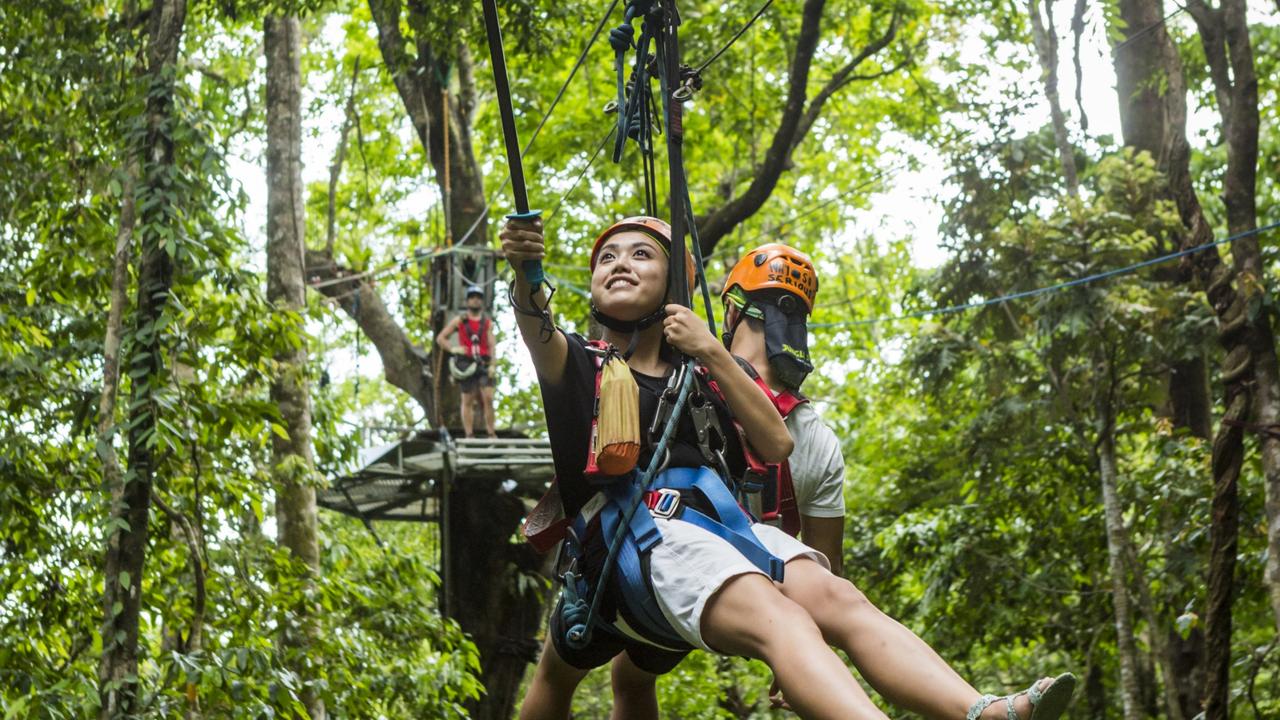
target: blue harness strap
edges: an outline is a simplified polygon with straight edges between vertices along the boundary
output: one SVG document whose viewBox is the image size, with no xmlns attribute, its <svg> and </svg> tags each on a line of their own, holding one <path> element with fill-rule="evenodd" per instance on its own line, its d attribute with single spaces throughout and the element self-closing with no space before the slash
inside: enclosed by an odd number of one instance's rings
<svg viewBox="0 0 1280 720">
<path fill-rule="evenodd" d="M 618 584 L 618 596 L 626 607 L 629 616 L 639 627 L 633 628 L 648 640 L 665 647 L 676 649 L 686 649 L 690 647 L 670 625 L 657 602 L 643 558 L 645 553 L 662 540 L 650 513 L 646 510 L 635 513 L 620 551 L 616 556 L 615 579 Z M 611 501 L 601 511 L 601 528 L 607 538 L 622 519 L 623 507 Z M 652 528 L 652 533 L 643 536 L 657 539 L 644 548 L 637 537 L 637 526 Z"/>
<path fill-rule="evenodd" d="M 728 542 L 755 566 L 776 582 L 783 582 L 784 562 L 768 551 L 751 530 L 751 522 L 747 514 L 735 501 L 731 492 L 722 479 L 707 467 L 693 468 L 672 468 L 659 475 L 654 488 L 666 488 L 683 492 L 696 491 L 710 503 L 717 517 L 712 518 L 685 503 L 676 517 L 705 530 Z"/>
<path fill-rule="evenodd" d="M 752 564 L 777 582 L 783 581 L 784 561 L 770 553 L 752 532 L 750 519 L 738 504 L 723 480 L 709 467 L 693 468 L 670 468 L 659 474 L 650 487 L 656 490 L 668 489 L 681 493 L 681 501 L 671 516 L 705 530 L 727 542 Z M 620 600 L 625 607 L 627 618 L 637 626 L 631 629 L 652 644 L 673 649 L 686 649 L 690 646 L 671 626 L 656 600 L 644 560 L 646 554 L 663 539 L 648 506 L 632 514 L 615 559 L 614 579 Z M 644 504 L 639 495 L 641 491 L 631 475 L 602 490 L 606 499 L 599 511 L 601 537 L 613 537 L 626 516 L 626 508 Z M 694 493 L 706 499 L 716 517 L 712 517 L 682 501 Z M 579 515 L 573 522 L 573 537 L 583 539 L 590 517 Z M 579 586 L 572 594 L 575 601 L 586 598 L 587 588 Z M 576 541 L 565 546 L 571 553 L 581 557 L 582 549 Z"/>
</svg>

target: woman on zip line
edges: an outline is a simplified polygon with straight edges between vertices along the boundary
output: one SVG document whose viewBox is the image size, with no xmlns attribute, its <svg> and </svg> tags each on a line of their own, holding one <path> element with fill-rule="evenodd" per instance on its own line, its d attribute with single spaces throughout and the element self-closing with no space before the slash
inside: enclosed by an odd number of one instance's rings
<svg viewBox="0 0 1280 720">
<path fill-rule="evenodd" d="M 657 218 L 629 218 L 606 229 L 596 241 L 590 258 L 592 315 L 605 327 L 604 340 L 615 348 L 627 348 L 626 363 L 639 388 L 639 427 L 659 426 L 671 376 L 681 377 L 679 353 L 694 359 L 706 372 L 695 384 L 703 424 L 680 415 L 668 446 L 643 433 L 638 467 L 646 467 L 656 448 L 663 448 L 665 463 L 632 521 L 618 512 L 622 497 L 635 497 L 634 474 L 612 477 L 598 473 L 590 446 L 596 428 L 598 361 L 586 339 L 557 330 L 543 333 L 548 299 L 516 271 L 511 295 L 520 331 L 538 372 L 565 515 L 576 523 L 568 541 L 575 562 L 565 594 L 584 592 L 613 567 L 609 522 L 634 541 L 624 546 L 600 598 L 600 617 L 574 612 L 586 602 L 562 596 L 553 615 L 547 642 L 521 712 L 522 718 L 567 718 L 573 690 L 588 671 L 621 654 L 639 670 L 656 675 L 670 670 L 693 648 L 760 659 L 769 664 L 790 706 L 804 718 L 886 719 L 828 645 L 827 633 L 841 621 L 840 605 L 849 604 L 847 616 L 856 616 L 867 601 L 848 583 L 829 574 L 825 557 L 774 527 L 754 524 L 736 502 L 728 485 L 746 472 L 744 444 L 730 431 L 709 463 L 705 439 L 699 436 L 709 414 L 722 429 L 738 420 L 744 441 L 766 462 L 783 462 L 794 445 L 775 406 L 690 309 L 669 302 L 668 260 L 671 244 L 669 227 Z M 995 718 L 1057 720 L 1070 698 L 1074 677 L 1041 680 L 1026 692 L 1004 698 L 980 695 L 939 660 L 920 663 L 922 641 L 889 619 L 888 632 L 867 645 L 884 663 L 909 672 L 918 692 L 903 691 L 898 701 L 937 709 L 939 718 Z M 505 255 L 515 268 L 545 255 L 540 220 L 510 220 L 501 234 Z M 627 707 L 615 707 L 615 716 L 626 716 Z"/>
</svg>

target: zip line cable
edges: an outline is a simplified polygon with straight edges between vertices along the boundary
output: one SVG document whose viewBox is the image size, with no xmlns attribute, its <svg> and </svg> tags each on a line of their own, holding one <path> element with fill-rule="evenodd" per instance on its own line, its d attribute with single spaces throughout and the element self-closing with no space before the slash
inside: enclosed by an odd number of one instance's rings
<svg viewBox="0 0 1280 720">
<path fill-rule="evenodd" d="M 887 176 L 903 170 L 906 165 L 882 169 L 870 178 L 834 196 L 802 210 L 788 218 L 764 229 L 757 236 L 757 240 L 776 240 L 794 233 L 795 229 L 784 230 L 784 228 L 878 182 Z M 312 287 L 317 288 L 370 277 L 379 277 L 407 272 L 410 267 L 408 260 L 401 260 L 373 270 L 315 283 Z M 616 125 L 611 125 L 609 132 L 605 135 L 589 162 L 579 173 L 572 186 L 562 195 L 544 223 L 546 227 L 577 187 L 598 158 L 616 131 Z M 727 246 L 722 246 L 703 258 L 703 264 L 732 251 Z M 421 255 L 415 259 L 420 262 L 454 251 L 452 248 Z M 565 271 L 586 271 L 585 266 L 562 264 L 547 265 Z M 339 301 L 351 296 L 356 290 L 332 298 Z"/>
<path fill-rule="evenodd" d="M 569 75 L 562 85 L 555 98 L 529 139 L 521 153 L 522 157 L 527 156 L 540 132 L 564 95 L 570 83 L 584 63 L 590 49 L 595 43 L 617 4 L 618 0 L 613 0 L 597 24 L 591 36 L 581 52 Z M 491 194 L 485 206 L 472 224 L 456 244 L 464 243 L 475 231 L 487 217 L 496 196 L 502 193 L 510 183 L 511 177 L 509 172 L 498 190 Z"/>
<path fill-rule="evenodd" d="M 1176 259 L 1280 227 L 1280 223 L 1274 223 L 1246 232 L 1116 269 L 1036 289 L 1009 294 L 987 300 L 891 316 L 835 322 L 809 323 L 810 329 L 874 325 L 955 313 L 1051 293 L 1134 272 L 1140 269 Z M 612 0 L 584 46 L 569 74 L 526 143 L 523 153 L 527 154 L 567 91 L 568 87 L 582 66 L 619 1 Z M 375 269 L 309 284 L 314 290 L 342 283 L 378 277 L 396 270 L 405 272 L 411 260 L 418 263 L 454 252 L 452 248 L 406 257 Z M 803 211 L 765 231 L 766 235 L 778 232 L 785 226 L 814 213 L 877 181 L 890 172 L 885 169 L 869 180 Z M 766 0 L 751 18 L 722 46 L 693 72 L 700 73 L 716 61 L 736 43 L 772 5 L 773 0 Z M 616 124 L 605 137 L 566 193 L 562 195 L 546 220 L 552 220 L 569 196 L 574 192 L 616 131 Z M 1185 11 L 1186 5 L 1180 5 L 1161 19 L 1146 26 L 1112 48 L 1113 57 L 1126 47 Z M 486 218 L 496 196 L 505 190 L 511 181 L 509 173 L 497 192 L 493 193 L 479 215 L 454 246 L 462 245 L 470 238 Z M 572 292 L 588 297 L 589 293 L 579 287 L 564 283 Z M 357 290 L 331 299 L 338 300 L 356 294 Z M 718 250 L 703 259 L 707 261 L 721 254 Z"/>
<path fill-rule="evenodd" d="M 398 268 L 404 270 L 409 262 L 414 261 L 420 263 L 438 257 L 458 252 L 456 242 L 454 247 L 420 253 L 411 258 L 404 258 L 380 267 L 344 276 L 325 279 L 307 284 L 312 288 L 318 290 L 330 286 L 380 276 Z"/>
<path fill-rule="evenodd" d="M 726 51 L 744 34 L 745 34 L 772 4 L 773 0 L 766 0 L 749 21 L 717 51 L 713 55 L 694 70 L 694 74 L 700 74 L 719 58 Z"/>
<path fill-rule="evenodd" d="M 1144 268 L 1163 263 L 1212 248 L 1228 244 L 1240 239 L 1280 228 L 1279 221 L 1225 238 L 1111 270 L 1039 288 L 1007 294 L 987 300 L 919 311 L 898 315 L 856 320 L 809 323 L 808 328 L 816 329 L 883 324 L 938 315 L 953 314 L 969 310 L 1047 294 L 1117 276 L 1129 274 Z M 556 275 L 553 279 L 574 294 L 589 298 L 589 291 Z M 548 266 L 569 271 L 581 271 L 586 269 L 578 265 L 559 264 Z M 356 293 L 352 292 L 330 299 L 341 300 Z M 708 261 L 720 252 L 706 256 Z"/>
<path fill-rule="evenodd" d="M 1126 266 L 1034 289 L 1012 293 L 986 300 L 939 308 L 924 310 L 893 316 L 884 316 L 866 319 L 817 323 L 809 323 L 808 328 L 826 328 L 875 325 L 939 315 L 947 315 L 1022 299 L 1044 295 L 1114 277 L 1129 274 L 1141 269 L 1190 255 L 1275 229 L 1280 228 L 1280 222 L 1276 222 L 1218 240 L 1153 258 Z"/>
<path fill-rule="evenodd" d="M 545 114 L 532 133 L 522 152 L 522 157 L 528 154 L 539 134 L 566 92 L 575 75 L 583 65 L 591 48 L 595 43 L 617 4 L 619 0 L 613 0 L 597 24 L 592 35 L 584 46 L 568 76 L 560 88 Z"/>
<path fill-rule="evenodd" d="M 1181 13 L 1187 10 L 1186 5 L 1179 5 L 1177 9 L 1171 12 L 1159 20 L 1148 25 L 1127 38 L 1115 46 L 1112 50 L 1111 54 L 1113 58 L 1123 49 L 1151 31 L 1163 25 Z"/>
<path fill-rule="evenodd" d="M 618 127 L 611 124 L 609 132 L 603 138 L 588 162 L 578 174 L 570 188 L 561 196 L 545 221 L 544 226 L 549 226 L 563 204 L 576 189 L 587 172 L 594 164 L 611 138 L 612 138 Z"/>
</svg>

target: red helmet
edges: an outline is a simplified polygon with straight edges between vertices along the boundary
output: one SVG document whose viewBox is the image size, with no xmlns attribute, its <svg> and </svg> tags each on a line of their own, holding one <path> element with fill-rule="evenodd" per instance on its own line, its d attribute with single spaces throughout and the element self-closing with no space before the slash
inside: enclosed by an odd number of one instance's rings
<svg viewBox="0 0 1280 720">
<path fill-rule="evenodd" d="M 649 216 L 634 216 L 618 221 L 602 232 L 595 240 L 591 252 L 589 266 L 591 270 L 595 268 L 599 251 L 606 239 L 621 232 L 634 231 L 643 233 L 654 239 L 667 254 L 669 259 L 672 243 L 670 225 L 661 219 Z M 689 286 L 691 293 L 696 284 L 696 274 L 695 263 L 691 252 L 686 252 L 686 267 Z"/>
</svg>

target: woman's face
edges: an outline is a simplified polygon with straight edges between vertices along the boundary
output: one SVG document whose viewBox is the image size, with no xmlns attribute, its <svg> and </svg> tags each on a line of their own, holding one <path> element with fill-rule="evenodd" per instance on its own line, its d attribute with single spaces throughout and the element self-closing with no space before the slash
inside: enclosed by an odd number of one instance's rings
<svg viewBox="0 0 1280 720">
<path fill-rule="evenodd" d="M 591 281 L 591 297 L 596 307 L 605 314 L 622 321 L 635 321 L 654 311 L 664 299 L 667 283 L 668 260 L 660 245 L 647 234 L 637 231 L 622 231 L 608 238 L 599 250 Z"/>
</svg>

